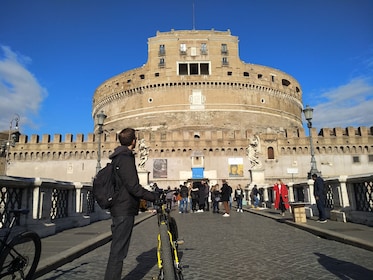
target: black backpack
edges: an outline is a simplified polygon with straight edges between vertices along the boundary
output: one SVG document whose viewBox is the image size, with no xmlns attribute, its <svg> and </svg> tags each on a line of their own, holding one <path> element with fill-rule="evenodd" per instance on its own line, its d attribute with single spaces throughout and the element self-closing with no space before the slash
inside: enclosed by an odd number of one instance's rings
<svg viewBox="0 0 373 280">
<path fill-rule="evenodd" d="M 103 209 L 110 209 L 114 205 L 119 193 L 119 179 L 117 182 L 118 177 L 117 175 L 117 171 L 119 167 L 115 165 L 113 161 L 108 163 L 105 167 L 98 172 L 94 179 L 93 184 L 93 194 L 99 206 Z"/>
</svg>

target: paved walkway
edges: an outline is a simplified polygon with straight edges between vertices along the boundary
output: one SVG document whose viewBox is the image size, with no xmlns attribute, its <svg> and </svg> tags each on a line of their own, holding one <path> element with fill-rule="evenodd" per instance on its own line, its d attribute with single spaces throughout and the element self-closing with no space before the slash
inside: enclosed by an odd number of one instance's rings
<svg viewBox="0 0 373 280">
<path fill-rule="evenodd" d="M 99 221 L 87 226 L 66 230 L 55 235 L 43 238 L 42 241 L 42 256 L 37 271 L 36 277 L 39 277 L 75 259 L 96 248 L 109 242 L 111 238 L 110 225 L 112 220 Z M 328 220 L 328 222 L 323 224 L 318 223 L 315 219 L 307 219 L 307 223 L 302 224 L 293 222 L 291 214 L 287 213 L 283 218 L 276 210 L 259 208 L 257 209 L 243 209 L 246 211 L 258 215 L 276 220 L 309 232 L 315 235 L 345 243 L 351 245 L 368 250 L 373 251 L 373 227 L 370 227 L 358 224 L 337 222 Z M 154 215 L 152 212 L 142 213 L 136 217 L 135 223 L 138 224 Z"/>
</svg>

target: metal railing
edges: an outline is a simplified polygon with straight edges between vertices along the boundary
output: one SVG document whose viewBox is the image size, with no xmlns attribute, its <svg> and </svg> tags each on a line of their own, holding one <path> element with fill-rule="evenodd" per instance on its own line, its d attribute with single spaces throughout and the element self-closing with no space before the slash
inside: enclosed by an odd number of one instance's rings
<svg viewBox="0 0 373 280">
<path fill-rule="evenodd" d="M 43 229 L 48 228 L 50 234 L 51 225 L 56 224 L 60 224 L 57 230 L 61 230 L 79 225 L 83 225 L 99 219 L 104 219 L 108 217 L 107 213 L 102 211 L 99 207 L 95 207 L 95 202 L 93 196 L 91 183 L 80 183 L 64 182 L 47 179 L 33 178 L 20 178 L 16 177 L 0 176 L 0 228 L 8 226 L 10 222 L 9 210 L 14 209 L 27 208 L 31 210 L 24 220 L 21 220 L 22 226 L 30 226 L 42 236 Z"/>
</svg>

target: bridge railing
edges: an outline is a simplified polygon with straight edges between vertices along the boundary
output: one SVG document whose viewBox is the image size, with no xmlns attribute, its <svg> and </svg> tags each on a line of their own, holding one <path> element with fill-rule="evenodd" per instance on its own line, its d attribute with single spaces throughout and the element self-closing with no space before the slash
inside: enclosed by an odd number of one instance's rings
<svg viewBox="0 0 373 280">
<path fill-rule="evenodd" d="M 349 176 L 341 176 L 334 178 L 329 178 L 325 180 L 326 192 L 326 206 L 329 218 L 337 220 L 359 223 L 373 226 L 373 174 L 365 174 L 367 175 Z M 318 215 L 315 199 L 313 195 L 313 180 L 309 180 L 306 182 L 298 183 L 289 186 L 290 201 L 301 201 L 310 204 L 311 215 Z"/>
<path fill-rule="evenodd" d="M 22 226 L 26 226 L 35 231 L 41 236 L 51 235 L 62 230 L 78 226 L 82 226 L 98 220 L 109 218 L 109 214 L 99 208 L 96 204 L 93 197 L 91 183 L 71 182 L 64 182 L 41 178 L 22 178 L 16 177 L 0 176 L 0 228 L 8 227 L 11 217 L 9 210 L 14 209 L 25 208 L 30 209 L 30 213 L 26 217 L 22 217 L 18 223 Z"/>
</svg>

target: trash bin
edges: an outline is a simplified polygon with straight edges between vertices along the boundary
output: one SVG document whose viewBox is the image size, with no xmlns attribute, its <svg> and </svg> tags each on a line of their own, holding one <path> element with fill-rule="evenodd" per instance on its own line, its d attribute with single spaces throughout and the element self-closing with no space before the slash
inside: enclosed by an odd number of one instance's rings
<svg viewBox="0 0 373 280">
<path fill-rule="evenodd" d="M 293 221 L 296 223 L 306 223 L 307 221 L 306 217 L 305 206 L 306 204 L 301 202 L 297 202 L 295 203 L 290 203 L 290 206 L 292 211 L 293 217 Z"/>
</svg>

